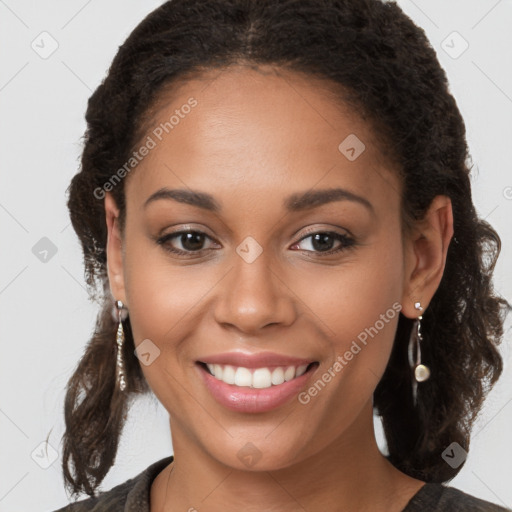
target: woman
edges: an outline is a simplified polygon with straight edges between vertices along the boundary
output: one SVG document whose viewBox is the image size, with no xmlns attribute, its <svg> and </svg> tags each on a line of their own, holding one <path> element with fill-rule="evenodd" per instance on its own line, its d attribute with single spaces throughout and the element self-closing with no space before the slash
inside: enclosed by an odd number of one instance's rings
<svg viewBox="0 0 512 512">
<path fill-rule="evenodd" d="M 143 20 L 120 48 L 105 80 L 90 98 L 86 117 L 88 125 L 80 172 L 71 181 L 68 204 L 72 222 L 83 246 L 88 286 L 102 289 L 103 306 L 95 332 L 66 390 L 63 468 L 66 482 L 75 495 L 85 491 L 91 497 L 59 510 L 122 510 L 152 511 L 204 510 L 356 510 L 361 511 L 506 510 L 445 485 L 463 466 L 472 424 L 486 393 L 503 370 L 499 350 L 507 302 L 492 291 L 492 273 L 501 243 L 497 233 L 476 215 L 471 196 L 464 124 L 435 55 L 424 34 L 395 4 L 371 0 L 307 1 L 179 0 L 165 3 Z M 169 413 L 174 455 L 162 459 L 124 483 L 95 497 L 97 488 L 113 464 L 130 400 L 151 390 Z M 373 428 L 373 412 L 382 418 L 388 454 L 379 451 Z"/>
</svg>

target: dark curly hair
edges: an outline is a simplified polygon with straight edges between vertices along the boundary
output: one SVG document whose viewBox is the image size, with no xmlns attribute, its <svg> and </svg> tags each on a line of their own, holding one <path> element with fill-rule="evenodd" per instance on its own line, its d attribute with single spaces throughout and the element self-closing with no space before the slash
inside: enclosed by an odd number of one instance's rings
<svg viewBox="0 0 512 512">
<path fill-rule="evenodd" d="M 122 354 L 127 366 L 127 390 L 121 393 L 116 385 L 116 322 L 112 315 L 113 298 L 109 292 L 106 253 L 107 228 L 103 201 L 93 192 L 104 185 L 131 155 L 159 98 L 171 85 L 205 71 L 235 64 L 269 65 L 318 78 L 338 91 L 337 99 L 352 106 L 371 125 L 379 137 L 384 153 L 392 156 L 403 184 L 402 221 L 404 228 L 422 218 L 435 196 L 445 194 L 453 201 L 454 237 L 449 247 L 443 278 L 423 318 L 423 359 L 436 376 L 420 385 L 417 408 L 413 404 L 406 345 L 413 323 L 401 313 L 389 364 L 374 394 L 374 409 L 382 418 L 390 462 L 407 475 L 429 482 L 444 482 L 453 478 L 463 466 L 451 468 L 440 455 L 454 440 L 468 451 L 471 428 L 485 397 L 502 372 L 502 359 L 497 349 L 503 335 L 503 322 L 511 305 L 493 292 L 492 274 L 500 249 L 500 238 L 488 223 L 478 218 L 471 198 L 469 157 L 463 119 L 448 88 L 447 79 L 423 30 L 415 25 L 394 2 L 375 0 L 172 0 L 150 13 L 134 30 L 119 49 L 103 82 L 90 97 L 86 114 L 87 126 L 80 170 L 73 178 L 69 188 L 68 206 L 72 223 L 83 248 L 86 280 L 92 299 L 101 299 L 101 308 L 92 337 L 66 388 L 62 468 L 66 486 L 75 496 L 84 491 L 92 497 L 114 462 L 130 400 L 150 391 L 137 359 L 129 319 L 123 320 L 126 336 Z M 120 210 L 121 232 L 126 214 L 123 181 L 111 191 Z"/>
</svg>

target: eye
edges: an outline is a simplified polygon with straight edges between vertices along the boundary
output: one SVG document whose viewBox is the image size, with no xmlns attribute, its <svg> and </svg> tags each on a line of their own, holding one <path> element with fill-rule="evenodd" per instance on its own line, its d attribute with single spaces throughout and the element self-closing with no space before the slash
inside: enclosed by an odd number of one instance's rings
<svg viewBox="0 0 512 512">
<path fill-rule="evenodd" d="M 158 244 L 162 245 L 164 249 L 170 252 L 181 255 L 190 255 L 196 253 L 200 253 L 209 248 L 204 246 L 206 240 L 213 240 L 207 235 L 201 231 L 193 230 L 185 230 L 168 234 L 157 240 Z M 174 244 L 181 246 L 181 247 L 176 248 Z"/>
<path fill-rule="evenodd" d="M 320 255 L 331 255 L 350 248 L 355 245 L 355 240 L 348 235 L 335 232 L 323 231 L 317 231 L 304 237 L 298 242 L 291 247 L 294 248 L 298 247 L 298 248 L 308 252 L 318 253 Z M 336 248 L 332 248 L 337 241 L 338 245 Z"/>
<path fill-rule="evenodd" d="M 157 243 L 163 247 L 166 251 L 182 256 L 190 256 L 199 255 L 208 249 L 220 247 L 206 233 L 196 230 L 183 230 L 165 235 L 157 240 Z M 308 253 L 314 253 L 320 256 L 327 255 L 331 255 L 349 249 L 355 245 L 355 240 L 350 236 L 345 234 L 329 231 L 317 231 L 309 234 L 296 243 L 290 248 L 294 249 L 297 248 Z M 210 240 L 210 246 L 204 246 Z M 333 247 L 337 243 L 337 247 Z"/>
</svg>

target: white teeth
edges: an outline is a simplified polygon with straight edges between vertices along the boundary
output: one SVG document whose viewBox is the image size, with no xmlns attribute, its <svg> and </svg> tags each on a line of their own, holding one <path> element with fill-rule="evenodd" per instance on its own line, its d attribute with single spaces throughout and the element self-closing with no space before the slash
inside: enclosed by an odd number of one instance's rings
<svg viewBox="0 0 512 512">
<path fill-rule="evenodd" d="M 252 376 L 252 386 L 255 388 L 266 388 L 271 387 L 272 383 L 271 382 L 271 374 L 269 368 L 260 368 L 255 370 Z"/>
<path fill-rule="evenodd" d="M 222 379 L 223 368 L 220 365 L 216 364 L 214 366 L 214 374 L 220 379 Z"/>
<path fill-rule="evenodd" d="M 224 368 L 222 376 L 222 380 L 227 383 L 230 384 L 234 384 L 235 382 L 235 369 L 233 366 L 227 365 Z"/>
<path fill-rule="evenodd" d="M 251 386 L 252 382 L 252 376 L 250 370 L 242 367 L 238 367 L 235 373 L 235 380 L 234 384 L 238 386 Z M 219 380 L 222 380 L 222 377 L 220 375 Z M 216 378 L 218 373 L 215 373 Z"/>
<path fill-rule="evenodd" d="M 291 366 L 287 367 L 284 373 L 284 377 L 285 381 L 289 381 L 293 379 L 295 376 L 295 367 Z"/>
<path fill-rule="evenodd" d="M 298 366 L 276 367 L 273 370 L 265 367 L 252 370 L 244 367 L 236 367 L 229 365 L 211 364 L 207 363 L 206 365 L 211 374 L 217 379 L 229 384 L 244 387 L 251 387 L 259 389 L 263 389 L 282 384 L 302 375 L 306 372 L 307 364 Z"/>
<path fill-rule="evenodd" d="M 285 381 L 284 378 L 284 372 L 282 368 L 278 367 L 272 372 L 271 381 L 273 385 L 277 385 L 281 384 Z"/>
</svg>

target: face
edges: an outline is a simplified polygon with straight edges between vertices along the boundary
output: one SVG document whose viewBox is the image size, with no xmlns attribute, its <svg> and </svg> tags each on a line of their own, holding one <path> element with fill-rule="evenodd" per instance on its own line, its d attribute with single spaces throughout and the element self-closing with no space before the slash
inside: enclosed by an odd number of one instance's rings
<svg viewBox="0 0 512 512">
<path fill-rule="evenodd" d="M 165 98 L 141 144 L 151 148 L 125 181 L 126 225 L 120 251 L 113 242 L 114 230 L 109 230 L 109 276 L 114 297 L 127 304 L 136 347 L 143 356 L 141 367 L 152 390 L 170 414 L 173 446 L 189 442 L 197 451 L 231 467 L 247 468 L 250 457 L 258 459 L 257 469 L 281 469 L 346 439 L 349 431 L 372 407 L 372 394 L 385 369 L 391 350 L 401 305 L 406 298 L 406 254 L 401 236 L 400 183 L 396 171 L 385 161 L 374 140 L 370 126 L 342 104 L 335 103 L 320 84 L 291 73 L 262 72 L 234 66 L 187 82 Z M 107 212 L 116 212 L 110 193 L 106 199 Z"/>
</svg>

